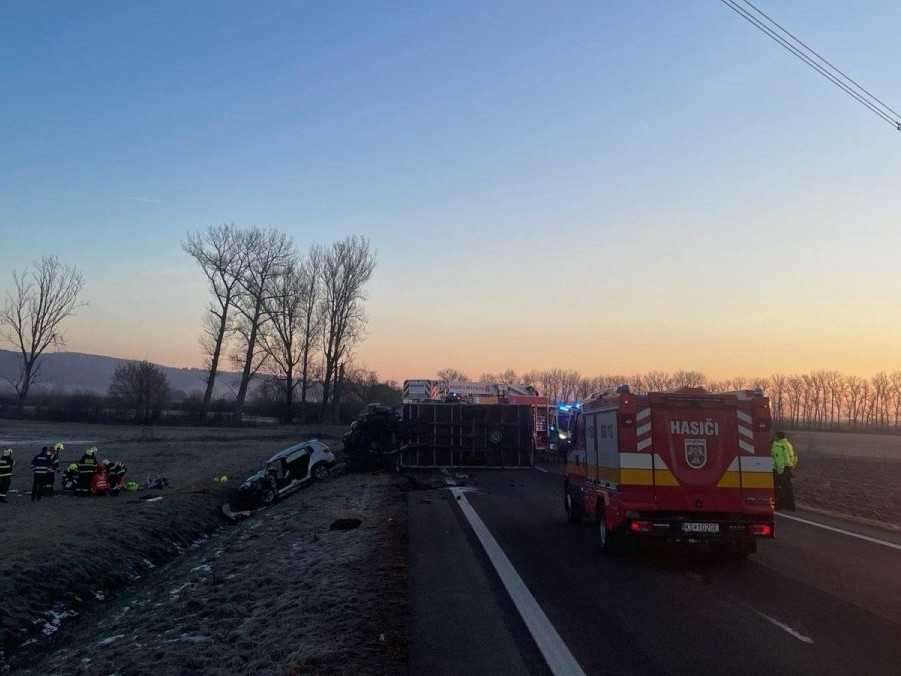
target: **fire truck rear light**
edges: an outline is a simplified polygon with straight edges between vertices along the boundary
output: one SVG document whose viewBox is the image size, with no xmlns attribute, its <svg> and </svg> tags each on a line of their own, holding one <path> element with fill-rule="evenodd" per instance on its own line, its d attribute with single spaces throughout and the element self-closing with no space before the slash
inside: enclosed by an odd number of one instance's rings
<svg viewBox="0 0 901 676">
<path fill-rule="evenodd" d="M 773 532 L 773 527 L 769 524 L 752 524 L 750 527 L 751 534 L 755 536 L 768 537 L 772 536 Z"/>
<path fill-rule="evenodd" d="M 637 520 L 630 523 L 630 530 L 633 532 L 650 532 L 652 528 L 651 522 L 647 521 L 641 521 Z"/>
</svg>

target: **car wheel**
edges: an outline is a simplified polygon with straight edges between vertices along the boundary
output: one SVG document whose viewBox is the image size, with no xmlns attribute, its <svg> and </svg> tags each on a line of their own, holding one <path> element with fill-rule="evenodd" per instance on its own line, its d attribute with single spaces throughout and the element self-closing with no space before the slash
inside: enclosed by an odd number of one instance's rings
<svg viewBox="0 0 901 676">
<path fill-rule="evenodd" d="M 323 481 L 327 478 L 329 474 L 329 470 L 328 466 L 324 463 L 320 463 L 313 467 L 312 475 L 315 481 Z"/>
<path fill-rule="evenodd" d="M 598 540 L 601 550 L 605 553 L 615 553 L 620 551 L 620 545 L 621 535 L 615 531 L 609 529 L 607 523 L 604 504 L 599 502 L 597 508 L 598 534 Z"/>
<path fill-rule="evenodd" d="M 262 497 L 262 501 L 263 505 L 267 507 L 273 505 L 277 499 L 277 495 L 274 489 L 268 486 L 264 491 Z"/>
</svg>

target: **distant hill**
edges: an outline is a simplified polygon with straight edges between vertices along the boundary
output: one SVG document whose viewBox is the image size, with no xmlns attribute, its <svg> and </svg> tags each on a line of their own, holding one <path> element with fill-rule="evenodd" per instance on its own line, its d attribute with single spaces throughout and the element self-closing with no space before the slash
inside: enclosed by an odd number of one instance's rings
<svg viewBox="0 0 901 676">
<path fill-rule="evenodd" d="M 127 360 L 112 357 L 71 352 L 47 353 L 42 359 L 42 365 L 34 391 L 49 390 L 70 392 L 76 390 L 106 393 L 116 368 Z M 166 372 L 172 391 L 203 392 L 206 373 L 203 369 L 179 368 L 159 365 Z M 14 378 L 18 368 L 18 354 L 11 351 L 0 349 L 0 392 L 7 393 L 13 389 L 4 378 Z M 231 372 L 221 372 L 217 378 L 215 397 L 228 396 L 236 389 L 239 375 Z"/>
</svg>

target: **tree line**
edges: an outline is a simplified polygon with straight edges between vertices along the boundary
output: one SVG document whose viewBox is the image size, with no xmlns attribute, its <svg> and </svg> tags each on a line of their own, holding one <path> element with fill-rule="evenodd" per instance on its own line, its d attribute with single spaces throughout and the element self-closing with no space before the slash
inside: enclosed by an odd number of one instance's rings
<svg viewBox="0 0 901 676">
<path fill-rule="evenodd" d="M 803 374 L 774 374 L 769 377 L 713 379 L 698 371 L 682 370 L 673 372 L 655 371 L 630 375 L 613 375 L 583 376 L 576 370 L 557 369 L 533 370 L 518 375 L 512 368 L 498 373 L 482 373 L 477 381 L 532 385 L 542 394 L 559 401 L 585 400 L 595 393 L 612 390 L 626 383 L 634 393 L 671 390 L 683 387 L 703 387 L 712 392 L 725 392 L 756 388 L 769 397 L 772 415 L 777 424 L 792 428 L 843 429 L 878 429 L 901 428 L 901 371 L 880 372 L 869 378 L 843 374 L 833 370 L 821 370 Z M 457 368 L 441 369 L 436 375 L 444 380 L 468 380 L 466 374 Z"/>
<path fill-rule="evenodd" d="M 225 358 L 241 374 L 233 408 L 239 420 L 246 402 L 251 381 L 257 374 L 267 374 L 279 391 L 286 419 L 292 418 L 298 389 L 300 409 L 304 411 L 312 381 L 321 384 L 319 420 L 328 421 L 338 417 L 343 388 L 347 383 L 354 346 L 362 339 L 366 324 L 364 287 L 372 276 L 377 259 L 367 238 L 353 235 L 327 246 L 315 244 L 300 254 L 289 236 L 275 229 L 249 228 L 221 225 L 190 233 L 181 247 L 197 262 L 208 282 L 209 302 L 204 316 L 201 343 L 206 359 L 207 379 L 200 412 L 201 419 L 206 419 L 213 396 L 216 380 Z"/>
</svg>

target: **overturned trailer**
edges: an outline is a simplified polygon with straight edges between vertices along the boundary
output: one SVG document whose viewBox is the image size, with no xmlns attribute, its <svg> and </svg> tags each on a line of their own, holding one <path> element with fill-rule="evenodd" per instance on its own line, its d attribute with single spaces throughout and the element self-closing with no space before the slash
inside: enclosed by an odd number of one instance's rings
<svg viewBox="0 0 901 676">
<path fill-rule="evenodd" d="M 528 467 L 534 465 L 535 445 L 535 406 L 521 404 L 474 404 L 450 402 L 412 402 L 403 404 L 402 421 L 403 431 L 402 462 L 405 467 L 440 467 L 499 468 Z"/>
</svg>

